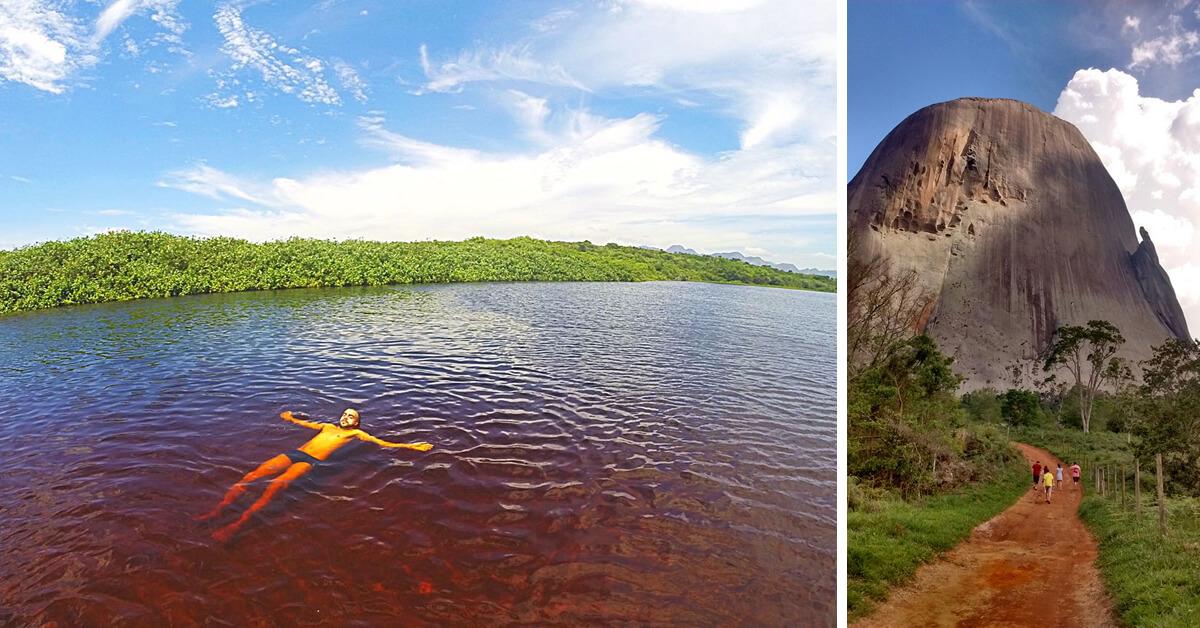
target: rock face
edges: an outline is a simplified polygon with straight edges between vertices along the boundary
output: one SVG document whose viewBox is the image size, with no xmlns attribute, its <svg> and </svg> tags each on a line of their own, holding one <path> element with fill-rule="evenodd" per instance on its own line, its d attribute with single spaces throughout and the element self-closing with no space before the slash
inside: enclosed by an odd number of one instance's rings
<svg viewBox="0 0 1200 628">
<path fill-rule="evenodd" d="M 848 187 L 850 230 L 860 240 L 859 255 L 882 255 L 898 270 L 915 268 L 934 301 L 923 328 L 956 360 L 957 370 L 968 378 L 964 389 L 1010 386 L 1009 366 L 1033 360 L 1047 346 L 1058 326 L 1102 319 L 1114 323 L 1127 339 L 1122 355 L 1135 361 L 1149 357 L 1152 347 L 1171 337 L 1189 338 L 1186 323 L 1172 286 L 1144 229 L 1140 245 L 1120 191 L 1085 138 L 1071 124 L 1019 101 L 966 98 L 927 107 L 909 116 L 879 144 Z"/>
</svg>

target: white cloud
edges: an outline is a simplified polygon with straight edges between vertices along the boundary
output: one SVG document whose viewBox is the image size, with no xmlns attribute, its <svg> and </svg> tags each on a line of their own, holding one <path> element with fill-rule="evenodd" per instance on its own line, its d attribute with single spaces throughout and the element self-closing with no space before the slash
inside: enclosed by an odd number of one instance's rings
<svg viewBox="0 0 1200 628">
<path fill-rule="evenodd" d="M 271 192 L 253 184 L 203 164 L 200 164 L 191 168 L 170 173 L 167 178 L 159 183 L 159 187 L 167 187 L 182 190 L 214 199 L 235 199 L 261 205 L 272 205 Z"/>
<path fill-rule="evenodd" d="M 834 78 L 838 51 L 835 24 L 835 3 L 818 0 L 730 0 L 723 2 L 692 3 L 673 0 L 616 1 L 608 12 L 590 13 L 556 12 L 548 16 L 553 27 L 541 26 L 517 43 L 462 51 L 446 62 L 433 62 L 427 45 L 418 51 L 427 79 L 425 91 L 457 91 L 474 82 L 523 82 L 600 92 L 611 88 L 643 88 L 677 98 L 683 92 L 704 92 L 724 103 L 724 113 L 742 122 L 741 136 L 743 147 L 789 143 L 806 138 L 823 140 L 835 136 Z"/>
<path fill-rule="evenodd" d="M 1200 33 L 1183 27 L 1183 18 L 1179 15 L 1168 15 L 1167 24 L 1159 28 L 1164 34 L 1154 38 L 1135 41 L 1131 50 L 1131 58 L 1128 68 L 1132 70 L 1160 64 L 1174 67 L 1200 54 Z M 1140 36 L 1140 19 L 1127 16 L 1122 30 L 1122 34 L 1130 27 Z"/>
<path fill-rule="evenodd" d="M 176 217 L 181 228 L 202 235 L 226 234 L 264 240 L 294 235 L 408 240 L 529 235 L 551 239 L 607 241 L 664 246 L 680 242 L 708 250 L 760 247 L 766 256 L 782 261 L 802 258 L 795 234 L 777 229 L 778 222 L 803 214 L 829 214 L 837 206 L 834 192 L 822 179 L 804 176 L 804 170 L 821 170 L 833 163 L 833 146 L 737 151 L 709 160 L 690 154 L 656 137 L 660 120 L 646 113 L 619 119 L 603 118 L 582 110 L 554 116 L 556 123 L 545 129 L 547 145 L 527 153 L 503 154 L 435 145 L 389 131 L 379 115 L 360 118 L 365 143 L 393 154 L 398 164 L 363 170 L 319 173 L 300 178 L 277 177 L 268 181 L 249 181 L 205 165 L 174 173 L 160 184 L 238 205 L 234 208 L 207 214 L 184 214 Z"/>
<path fill-rule="evenodd" d="M 1191 221 L 1186 218 L 1170 215 L 1160 209 L 1154 209 L 1153 211 L 1137 210 L 1130 213 L 1135 225 L 1146 228 L 1151 235 L 1156 248 L 1185 249 L 1191 246 L 1194 236 L 1194 227 Z"/>
<path fill-rule="evenodd" d="M 1135 16 L 1129 16 L 1127 15 L 1124 20 L 1121 30 L 1122 34 L 1128 31 L 1135 33 L 1140 33 L 1140 18 Z"/>
<path fill-rule="evenodd" d="M 423 89 L 434 92 L 451 92 L 460 90 L 465 83 L 485 81 L 523 81 L 587 89 L 574 79 L 560 65 L 543 63 L 535 58 L 529 46 L 512 46 L 496 49 L 482 49 L 462 52 L 455 58 L 435 65 L 430 62 L 427 45 L 421 44 L 419 51 L 421 64 L 428 80 Z"/>
<path fill-rule="evenodd" d="M 123 47 L 128 55 L 139 56 L 143 50 L 143 45 L 148 47 L 165 46 L 169 51 L 185 55 L 192 54 L 184 47 L 183 36 L 189 26 L 180 13 L 178 8 L 180 0 L 113 0 L 100 14 L 95 22 L 91 42 L 94 46 L 98 46 L 124 23 L 132 17 L 139 14 L 148 14 L 150 18 L 159 28 L 159 33 L 140 44 L 126 33 L 123 39 Z"/>
<path fill-rule="evenodd" d="M 703 2 L 697 2 L 693 0 L 631 0 L 625 4 L 636 5 L 657 9 L 685 12 L 710 13 L 715 14 L 739 12 L 754 8 L 762 4 L 762 0 L 710 0 Z"/>
<path fill-rule="evenodd" d="M 340 60 L 335 60 L 333 65 L 342 86 L 345 89 L 358 101 L 362 103 L 366 103 L 368 99 L 367 92 L 368 87 L 366 83 L 352 66 Z"/>
<path fill-rule="evenodd" d="M 1194 254 L 1195 226 L 1200 224 L 1200 89 L 1184 100 L 1168 101 L 1141 95 L 1137 79 L 1119 70 L 1078 70 L 1060 95 L 1054 113 L 1077 126 L 1094 148 L 1118 184 L 1136 224 L 1146 228 L 1155 244 L 1162 264 L 1169 274 L 1186 316 L 1193 327 L 1200 326 L 1200 270 Z"/>
<path fill-rule="evenodd" d="M 58 94 L 66 90 L 63 81 L 78 69 L 94 64 L 98 60 L 90 49 L 81 23 L 61 11 L 59 3 L 46 0 L 4 0 L 0 5 L 0 80 L 23 83 L 43 91 Z"/>
<path fill-rule="evenodd" d="M 244 177 L 204 164 L 171 173 L 159 184 L 217 200 L 213 211 L 177 215 L 178 227 L 201 235 L 226 234 L 261 240 L 295 235 L 407 240 L 530 235 L 543 238 L 667 246 L 681 242 L 699 250 L 755 250 L 768 259 L 804 264 L 825 263 L 809 239 L 798 237 L 800 215 L 833 215 L 838 197 L 833 180 L 836 143 L 834 81 L 836 65 L 835 6 L 823 0 L 731 0 L 700 5 L 662 0 L 611 0 L 600 9 L 557 10 L 530 24 L 527 36 L 494 45 L 436 53 L 423 44 L 416 51 L 426 80 L 415 93 L 474 91 L 471 103 L 449 104 L 459 109 L 498 105 L 511 115 L 527 147 L 491 151 L 420 140 L 421 131 L 389 125 L 380 111 L 358 117 L 361 145 L 383 152 L 391 161 L 379 167 L 270 177 Z M 240 65 L 231 73 L 214 73 L 219 92 L 209 98 L 212 106 L 238 106 L 247 99 L 239 67 L 258 68 L 267 83 L 293 94 L 328 71 L 336 73 L 346 94 L 355 91 L 340 61 L 327 62 L 302 54 L 241 23 L 241 15 L 227 5 L 218 13 L 227 51 Z M 668 117 L 652 101 L 656 94 L 663 103 L 681 103 L 732 119 L 739 141 L 733 150 L 715 155 L 696 155 L 664 139 L 659 130 Z M 652 95 L 650 109 L 614 118 L 597 115 L 577 103 L 592 96 Z"/>
<path fill-rule="evenodd" d="M 341 96 L 328 83 L 324 75 L 324 63 L 319 59 L 306 55 L 297 49 L 286 46 L 265 32 L 247 25 L 242 18 L 240 7 L 234 4 L 225 4 L 217 8 L 213 19 L 225 42 L 220 49 L 234 61 L 233 73 L 247 68 L 256 70 L 266 84 L 282 92 L 294 95 L 304 102 L 318 104 L 341 105 Z M 229 102 L 228 96 L 217 94 L 216 101 Z"/>
<path fill-rule="evenodd" d="M 551 140 L 545 128 L 550 112 L 547 99 L 534 97 L 517 90 L 509 90 L 503 98 L 504 103 L 524 130 L 527 137 L 538 143 L 545 143 Z"/>
<path fill-rule="evenodd" d="M 0 79 L 22 83 L 50 93 L 61 94 L 68 89 L 67 81 L 74 74 L 97 63 L 102 53 L 102 42 L 134 14 L 145 13 L 158 25 L 160 32 L 141 44 L 127 34 L 122 38 L 121 47 L 126 54 L 133 56 L 141 54 L 145 46 L 165 45 L 171 51 L 183 54 L 191 54 L 183 47 L 182 35 L 188 26 L 178 13 L 179 0 L 115 0 L 107 5 L 96 18 L 90 33 L 81 19 L 67 13 L 70 3 L 52 0 L 2 0 L 0 4 Z"/>
</svg>

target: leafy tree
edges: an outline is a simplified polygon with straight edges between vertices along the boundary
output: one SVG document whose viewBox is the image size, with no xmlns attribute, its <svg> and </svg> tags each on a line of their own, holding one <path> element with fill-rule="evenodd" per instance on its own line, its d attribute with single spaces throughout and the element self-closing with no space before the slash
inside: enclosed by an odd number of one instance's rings
<svg viewBox="0 0 1200 628">
<path fill-rule="evenodd" d="M 1041 416 L 1040 400 L 1037 394 L 1031 391 L 1013 388 L 1006 391 L 1001 397 L 1001 414 L 1006 421 L 1015 426 L 1031 426 L 1038 422 Z"/>
<path fill-rule="evenodd" d="M 1143 384 L 1140 390 L 1140 416 L 1133 424 L 1133 431 L 1140 437 L 1137 447 L 1139 455 L 1164 454 L 1164 463 L 1174 488 L 1200 492 L 1200 341 L 1173 339 L 1154 349 L 1153 357 L 1141 363 L 1143 370 Z"/>
<path fill-rule="evenodd" d="M 1000 423 L 1003 418 L 1001 411 L 1001 402 L 1000 397 L 996 390 L 989 388 L 982 389 L 963 394 L 960 401 L 963 407 L 971 418 L 978 421 L 993 423 Z"/>
<path fill-rule="evenodd" d="M 1043 370 L 1065 369 L 1073 376 L 1079 395 L 1080 413 L 1083 431 L 1089 433 L 1093 403 L 1097 391 L 1114 372 L 1120 372 L 1120 368 L 1111 366 L 1116 354 L 1125 340 L 1116 326 L 1104 320 L 1091 320 L 1084 326 L 1062 326 L 1056 332 L 1054 340 L 1043 355 Z"/>
<path fill-rule="evenodd" d="M 941 353 L 931 338 L 921 335 L 895 345 L 879 365 L 866 371 L 850 385 L 848 398 L 849 412 L 848 446 L 850 474 L 874 485 L 899 489 L 905 496 L 930 491 L 939 481 L 933 474 L 937 460 L 949 465 L 962 454 L 964 442 L 952 436 L 952 429 L 960 425 L 962 412 L 953 394 L 962 380 L 951 368 L 953 359 Z"/>
</svg>

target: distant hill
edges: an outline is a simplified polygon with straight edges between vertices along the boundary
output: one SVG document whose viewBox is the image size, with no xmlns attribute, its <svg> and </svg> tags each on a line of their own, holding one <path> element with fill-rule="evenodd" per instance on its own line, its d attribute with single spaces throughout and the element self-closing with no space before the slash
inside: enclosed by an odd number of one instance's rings
<svg viewBox="0 0 1200 628">
<path fill-rule="evenodd" d="M 775 263 L 756 256 L 747 256 L 738 251 L 728 252 L 721 252 L 709 254 L 702 254 L 692 249 L 679 245 L 671 245 L 664 251 L 668 253 L 715 257 L 741 261 L 754 265 L 768 267 L 787 272 L 832 277 L 836 277 L 836 270 L 821 270 L 814 268 L 801 269 L 791 263 Z M 660 250 L 653 247 L 643 246 L 642 248 Z"/>
</svg>

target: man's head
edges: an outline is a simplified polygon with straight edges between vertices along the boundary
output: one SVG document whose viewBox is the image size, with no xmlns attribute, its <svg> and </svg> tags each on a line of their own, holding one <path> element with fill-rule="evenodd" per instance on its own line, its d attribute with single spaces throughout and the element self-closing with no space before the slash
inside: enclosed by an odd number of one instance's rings
<svg viewBox="0 0 1200 628">
<path fill-rule="evenodd" d="M 339 426 L 348 429 L 354 429 L 358 427 L 360 423 L 360 417 L 357 410 L 349 408 L 344 411 L 339 420 Z"/>
</svg>

